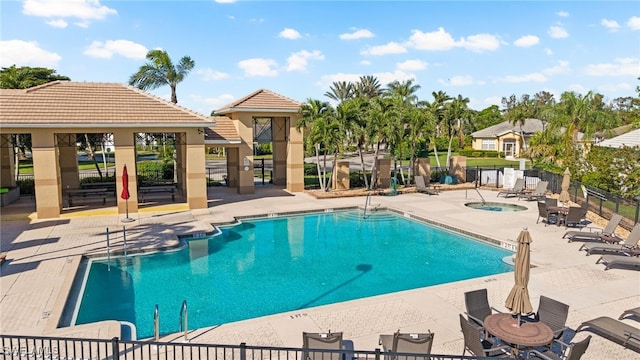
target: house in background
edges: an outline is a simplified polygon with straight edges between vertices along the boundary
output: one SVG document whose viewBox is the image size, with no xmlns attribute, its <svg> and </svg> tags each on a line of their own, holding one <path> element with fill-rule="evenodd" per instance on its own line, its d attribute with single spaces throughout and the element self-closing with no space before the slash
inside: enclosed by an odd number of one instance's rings
<svg viewBox="0 0 640 360">
<path fill-rule="evenodd" d="M 636 129 L 620 135 L 602 141 L 596 144 L 596 145 L 604 147 L 617 148 L 622 148 L 623 146 L 636 147 L 640 147 L 640 129 Z"/>
<path fill-rule="evenodd" d="M 514 125 L 506 121 L 475 132 L 471 134 L 473 140 L 472 143 L 473 150 L 492 150 L 504 153 L 505 158 L 516 158 L 520 157 L 520 153 L 523 148 L 521 132 L 523 133 L 525 142 L 528 144 L 530 138 L 537 132 L 542 132 L 546 123 L 539 119 L 527 118 L 521 128 L 519 124 Z"/>
</svg>

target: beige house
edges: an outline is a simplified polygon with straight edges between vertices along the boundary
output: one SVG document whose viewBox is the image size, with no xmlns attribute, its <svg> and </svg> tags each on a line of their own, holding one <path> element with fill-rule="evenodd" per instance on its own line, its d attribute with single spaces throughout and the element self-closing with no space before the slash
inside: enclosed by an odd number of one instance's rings
<svg viewBox="0 0 640 360">
<path fill-rule="evenodd" d="M 115 83 L 92 83 L 57 81 L 21 90 L 0 89 L 0 187 L 15 187 L 13 134 L 30 134 L 32 144 L 36 209 L 38 218 L 58 218 L 63 210 L 63 195 L 70 190 L 79 189 L 79 175 L 76 146 L 76 134 L 92 133 L 109 134 L 114 143 L 116 174 L 116 195 L 122 192 L 122 173 L 125 163 L 128 169 L 128 186 L 131 197 L 126 201 L 117 196 L 118 213 L 138 212 L 136 165 L 136 135 L 140 133 L 173 133 L 176 140 L 176 184 L 190 209 L 208 208 L 207 199 L 205 165 L 205 145 L 228 147 L 228 175 L 231 185 L 241 193 L 253 193 L 253 135 L 250 124 L 258 117 L 272 119 L 274 150 L 274 183 L 285 185 L 288 191 L 303 191 L 302 134 L 295 130 L 297 102 L 265 90 L 260 90 L 218 111 L 221 117 L 204 116 L 126 85 Z"/>
<path fill-rule="evenodd" d="M 522 139 L 524 134 L 524 141 L 528 144 L 529 139 L 536 133 L 544 130 L 544 122 L 538 119 L 529 118 L 525 120 L 522 128 L 518 125 L 514 125 L 506 121 L 475 132 L 470 135 L 473 137 L 472 146 L 474 150 L 490 150 L 504 153 L 504 158 L 518 158 L 523 148 Z"/>
</svg>

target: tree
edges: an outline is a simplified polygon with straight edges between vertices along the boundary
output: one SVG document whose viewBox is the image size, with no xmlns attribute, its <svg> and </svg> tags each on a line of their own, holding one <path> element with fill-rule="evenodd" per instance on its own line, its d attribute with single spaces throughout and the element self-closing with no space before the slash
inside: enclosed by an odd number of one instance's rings
<svg viewBox="0 0 640 360">
<path fill-rule="evenodd" d="M 504 112 L 504 118 L 515 126 L 519 126 L 520 130 L 521 144 L 522 149 L 526 150 L 527 146 L 523 127 L 527 119 L 534 118 L 537 116 L 537 104 L 535 100 L 530 98 L 529 94 L 524 94 L 519 99 L 514 95 L 512 95 L 508 98 L 502 98 L 502 105 L 505 107 Z"/>
<path fill-rule="evenodd" d="M 66 76 L 55 74 L 57 70 L 39 67 L 31 67 L 25 66 L 17 68 L 15 64 L 10 67 L 3 67 L 0 71 L 0 88 L 9 89 L 24 89 L 54 81 L 61 80 L 68 81 L 71 79 Z"/>
<path fill-rule="evenodd" d="M 186 76 L 194 67 L 195 63 L 190 57 L 186 56 L 181 58 L 177 66 L 174 65 L 167 52 L 163 50 L 152 50 L 147 53 L 146 59 L 150 61 L 141 66 L 139 70 L 129 78 L 129 84 L 143 90 L 152 90 L 165 85 L 169 85 L 171 90 L 171 102 L 177 104 L 176 88 L 177 84 L 183 81 Z"/>
<path fill-rule="evenodd" d="M 417 103 L 418 99 L 415 93 L 421 88 L 420 85 L 413 84 L 413 80 L 407 80 L 403 82 L 400 82 L 396 80 L 388 84 L 384 92 L 388 96 L 395 98 L 399 98 L 401 102 L 410 105 L 414 105 Z"/>
<path fill-rule="evenodd" d="M 356 97 L 374 98 L 380 96 L 382 91 L 381 86 L 377 78 L 368 74 L 367 76 L 362 76 L 359 78 L 359 82 L 355 84 L 354 93 Z"/>
<path fill-rule="evenodd" d="M 450 101 L 454 99 L 448 95 L 443 91 L 434 92 L 431 93 L 434 99 L 432 103 L 428 104 L 428 108 L 436 118 L 436 127 L 431 140 L 433 144 L 434 153 L 436 161 L 438 167 L 441 167 L 437 150 L 437 143 L 436 139 L 442 134 L 442 126 L 446 124 L 445 105 Z"/>
<path fill-rule="evenodd" d="M 337 102 L 341 103 L 346 100 L 352 98 L 354 94 L 354 85 L 350 82 L 340 81 L 342 82 L 333 82 L 330 88 L 330 91 L 326 92 L 324 95 Z"/>
</svg>

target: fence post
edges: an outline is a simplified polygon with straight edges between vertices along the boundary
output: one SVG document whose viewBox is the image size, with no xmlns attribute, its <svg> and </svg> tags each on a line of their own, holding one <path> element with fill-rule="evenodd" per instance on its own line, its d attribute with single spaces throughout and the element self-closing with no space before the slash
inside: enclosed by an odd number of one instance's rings
<svg viewBox="0 0 640 360">
<path fill-rule="evenodd" d="M 635 219 L 635 223 L 638 223 L 640 214 L 640 197 L 637 197 L 636 200 L 636 204 Z"/>
<path fill-rule="evenodd" d="M 112 359 L 114 360 L 118 360 L 119 358 L 119 339 L 118 337 L 114 337 L 113 339 L 112 337 Z"/>
<path fill-rule="evenodd" d="M 240 360 L 246 360 L 246 343 L 242 342 L 240 345 Z"/>
<path fill-rule="evenodd" d="M 379 348 L 376 348 L 375 351 L 375 360 L 380 360 L 380 358 L 381 352 Z"/>
<path fill-rule="evenodd" d="M 265 159 L 263 158 L 261 162 L 262 162 L 262 167 L 261 171 L 262 175 L 262 184 L 264 187 L 265 183 Z"/>
<path fill-rule="evenodd" d="M 620 197 L 616 195 L 616 199 L 615 212 L 617 213 L 619 212 L 620 198 Z"/>
</svg>

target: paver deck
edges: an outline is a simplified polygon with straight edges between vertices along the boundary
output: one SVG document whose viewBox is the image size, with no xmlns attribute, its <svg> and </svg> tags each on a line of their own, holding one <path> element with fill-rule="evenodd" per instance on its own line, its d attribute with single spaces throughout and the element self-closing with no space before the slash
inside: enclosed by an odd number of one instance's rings
<svg viewBox="0 0 640 360">
<path fill-rule="evenodd" d="M 188 211 L 185 204 L 179 203 L 130 214 L 136 221 L 123 224 L 114 207 L 85 212 L 64 213 L 60 219 L 40 220 L 28 219 L 34 209 L 27 198 L 1 209 L 1 251 L 7 253 L 7 261 L 0 267 L 0 333 L 111 338 L 119 335 L 119 325 L 113 321 L 63 328 L 58 327 L 73 279 L 83 255 L 104 253 L 107 227 L 113 248 L 122 247 L 122 229 L 126 226 L 129 249 L 152 250 L 176 245 L 178 235 L 213 231 L 213 224 L 228 223 L 238 216 L 270 214 L 358 206 L 364 206 L 365 197 L 338 198 L 319 200 L 305 193 L 292 194 L 272 186 L 256 187 L 256 194 L 239 195 L 226 188 L 209 188 L 209 209 Z M 499 213 L 468 208 L 463 204 L 482 200 L 474 190 L 442 191 L 438 197 L 415 193 L 395 196 L 374 196 L 371 201 L 372 207 L 387 207 L 496 240 L 513 247 L 522 227 L 528 227 L 532 237 L 531 252 L 532 269 L 529 290 L 534 310 L 541 294 L 571 305 L 567 326 L 574 330 L 581 322 L 600 316 L 618 317 L 622 312 L 640 305 L 640 272 L 626 269 L 604 270 L 604 266 L 595 263 L 598 255 L 587 256 L 578 250 L 580 242 L 569 243 L 561 238 L 566 228 L 535 223 L 537 218 L 536 203 L 509 198 L 498 201 L 528 206 L 528 211 Z M 405 332 L 423 332 L 429 329 L 436 334 L 432 351 L 441 354 L 462 354 L 463 342 L 457 315 L 464 312 L 464 291 L 487 287 L 491 305 L 505 311 L 504 302 L 513 284 L 512 272 L 273 315 L 191 331 L 189 337 L 192 342 L 298 347 L 302 345 L 302 332 L 342 331 L 345 338 L 353 340 L 356 349 L 371 350 L 378 348 L 378 335 L 400 329 Z M 640 358 L 639 354 L 596 335 L 583 359 L 625 359 Z M 637 319 L 629 318 L 621 320 L 635 327 L 640 327 Z M 173 334 L 162 339 L 182 341 L 182 334 Z M 495 191 L 480 190 L 484 197 L 494 199 Z M 591 332 L 579 332 L 573 340 L 581 340 Z"/>
</svg>

